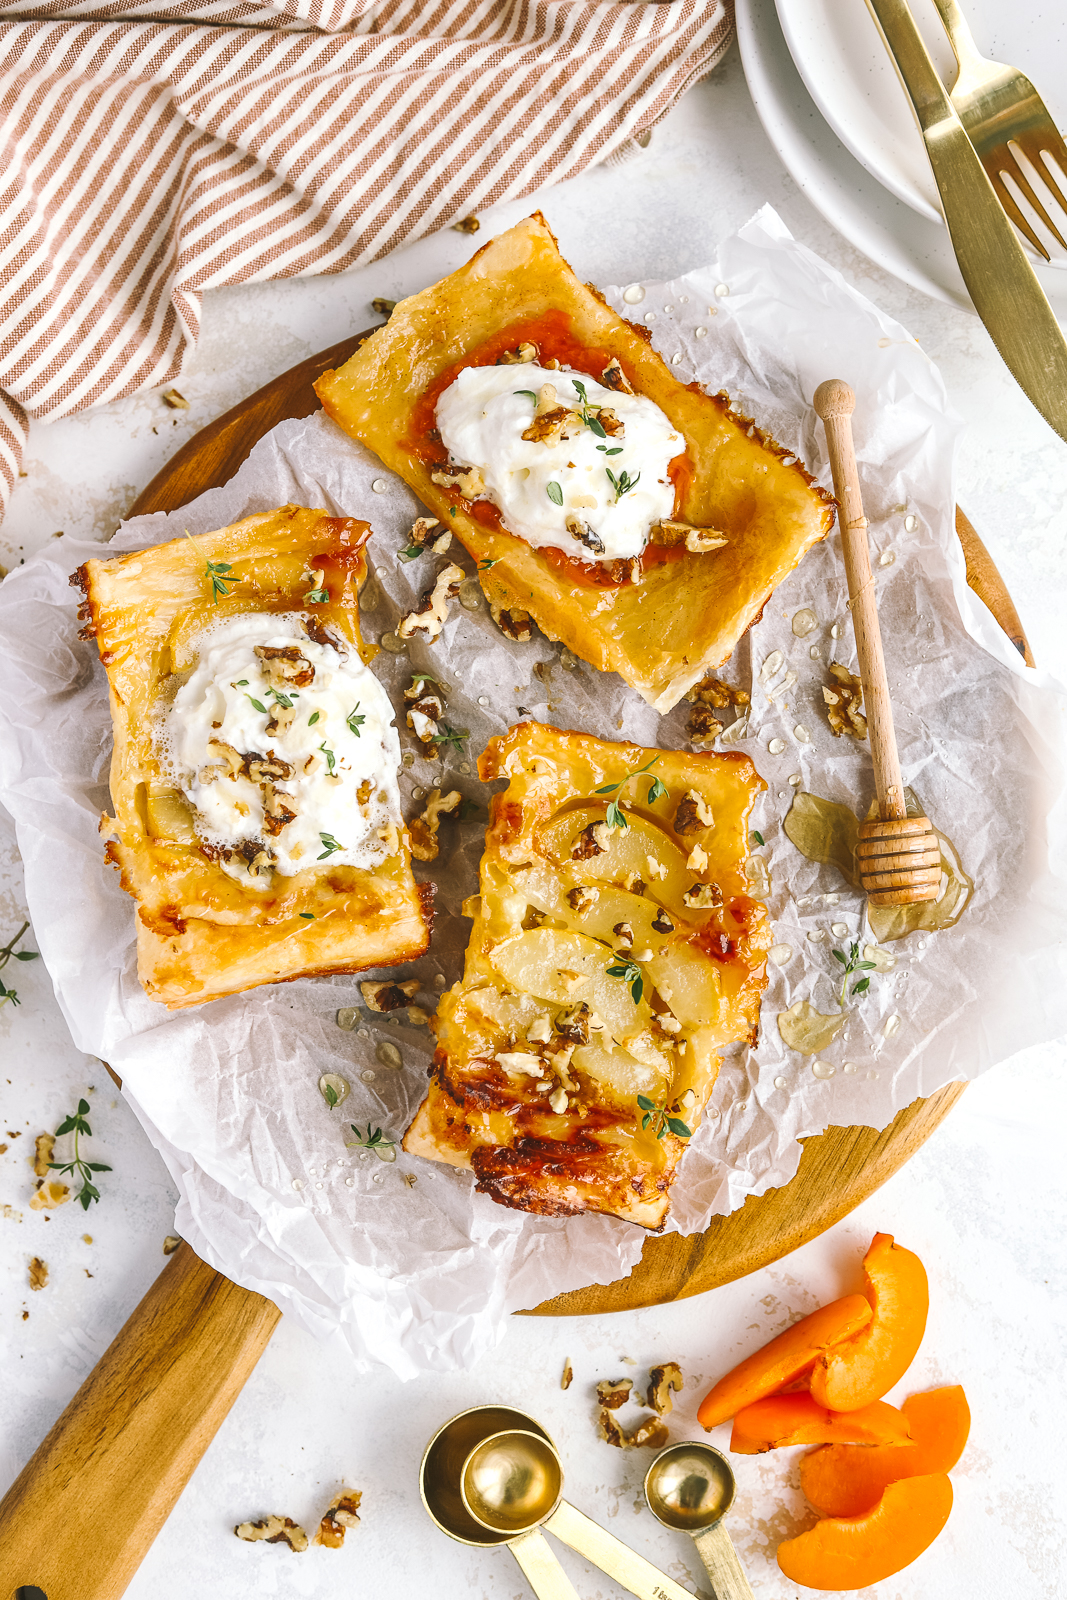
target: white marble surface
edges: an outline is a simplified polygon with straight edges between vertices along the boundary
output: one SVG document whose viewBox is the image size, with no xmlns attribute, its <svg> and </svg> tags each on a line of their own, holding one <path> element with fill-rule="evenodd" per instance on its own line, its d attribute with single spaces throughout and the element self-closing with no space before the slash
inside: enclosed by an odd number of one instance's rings
<svg viewBox="0 0 1067 1600">
<path fill-rule="evenodd" d="M 530 1592 L 507 1553 L 468 1551 L 434 1531 L 417 1501 L 416 1468 L 425 1440 L 450 1413 L 492 1398 L 532 1410 L 562 1446 L 569 1497 L 703 1596 L 710 1592 L 690 1542 L 661 1528 L 639 1504 L 644 1455 L 620 1455 L 594 1436 L 591 1386 L 601 1376 L 642 1376 L 652 1361 L 677 1358 L 688 1380 L 671 1422 L 672 1439 L 694 1435 L 696 1402 L 713 1378 L 801 1311 L 858 1286 L 858 1263 L 874 1230 L 890 1231 L 924 1258 L 934 1291 L 922 1351 L 899 1394 L 945 1382 L 965 1385 L 974 1417 L 971 1442 L 955 1477 L 956 1505 L 946 1532 L 918 1564 L 866 1592 L 871 1600 L 1051 1600 L 1067 1592 L 1065 1313 L 1067 1290 L 1061 1225 L 1067 1194 L 1061 1131 L 1067 1111 L 1063 1040 L 1018 1056 L 979 1080 L 916 1158 L 847 1221 L 777 1265 L 729 1287 L 670 1307 L 593 1319 L 515 1319 L 500 1349 L 471 1373 L 400 1384 L 388 1374 L 360 1379 L 285 1320 L 129 1590 L 130 1600 L 236 1600 L 381 1592 L 510 1598 Z M 906 324 L 940 366 L 967 427 L 959 452 L 959 496 L 1010 585 L 1040 662 L 1067 678 L 1061 595 L 1067 570 L 1067 452 L 1011 381 L 978 321 L 891 280 L 825 224 L 802 197 L 768 144 L 753 111 L 735 51 L 720 70 L 694 90 L 632 163 L 586 176 L 539 198 L 567 256 L 591 282 L 663 277 L 703 262 L 716 240 L 770 200 L 795 233 Z M 0 1241 L 0 1370 L 5 1372 L 0 1490 L 14 1477 L 158 1271 L 175 1200 L 164 1169 L 99 1064 L 73 1050 L 39 962 L 8 968 L 24 1004 L 0 1008 Z M 106 539 L 141 487 L 187 437 L 272 376 L 370 321 L 369 299 L 413 291 L 465 259 L 473 242 L 450 231 L 344 277 L 216 292 L 205 301 L 203 342 L 179 384 L 192 409 L 172 414 L 151 394 L 32 432 L 25 471 L 0 534 L 0 561 L 10 566 L 59 532 Z M 774 1560 L 775 1545 L 811 1520 L 796 1483 L 797 1451 L 735 1460 L 740 1490 L 731 1524 L 757 1595 L 793 1600 Z M 115 1168 L 101 1178 L 102 1201 L 88 1216 L 69 1204 L 50 1219 L 30 1211 L 32 1136 L 54 1126 L 84 1092 L 93 1105 L 94 1155 Z M 363 1521 L 340 1553 L 241 1545 L 229 1531 L 237 1520 L 271 1511 L 311 1520 L 342 1480 L 363 1490 Z M 10 830 L 0 818 L 0 930 L 7 937 L 22 921 L 21 877 Z M 611 1600 L 622 1591 L 562 1548 L 560 1557 L 584 1600 Z M 484 238 L 531 209 L 528 202 L 483 214 Z M 37 1253 L 51 1268 L 46 1290 L 30 1292 L 26 1264 Z M 569 1355 L 576 1381 L 564 1395 L 557 1376 Z"/>
</svg>

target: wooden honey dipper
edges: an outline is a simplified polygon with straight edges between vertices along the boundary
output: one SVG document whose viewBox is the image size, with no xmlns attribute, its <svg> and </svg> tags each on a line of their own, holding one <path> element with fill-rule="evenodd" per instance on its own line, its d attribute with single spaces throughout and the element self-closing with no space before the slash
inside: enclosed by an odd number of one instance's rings
<svg viewBox="0 0 1067 1600">
<path fill-rule="evenodd" d="M 856 400 L 852 388 L 842 380 L 834 379 L 821 383 L 814 395 L 814 408 L 824 423 L 837 502 L 848 588 L 874 771 L 879 818 L 860 823 L 857 856 L 861 883 L 872 905 L 889 906 L 936 900 L 941 880 L 941 852 L 936 834 L 926 816 L 908 817 L 882 646 L 851 422 Z"/>
</svg>

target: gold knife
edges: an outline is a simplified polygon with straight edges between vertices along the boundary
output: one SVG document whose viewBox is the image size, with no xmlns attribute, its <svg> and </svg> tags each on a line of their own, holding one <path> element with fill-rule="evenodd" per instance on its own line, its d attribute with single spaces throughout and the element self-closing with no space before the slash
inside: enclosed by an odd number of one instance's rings
<svg viewBox="0 0 1067 1600">
<path fill-rule="evenodd" d="M 955 254 L 972 302 L 1006 365 L 1037 409 L 1060 436 L 1067 441 L 1067 340 L 939 77 L 906 0 L 866 0 L 913 105 L 928 152 Z"/>
</svg>

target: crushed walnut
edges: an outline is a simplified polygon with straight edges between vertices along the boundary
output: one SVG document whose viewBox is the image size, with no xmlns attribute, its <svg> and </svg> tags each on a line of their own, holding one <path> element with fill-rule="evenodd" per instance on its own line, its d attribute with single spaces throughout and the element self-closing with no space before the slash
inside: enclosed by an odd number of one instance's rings
<svg viewBox="0 0 1067 1600">
<path fill-rule="evenodd" d="M 629 1442 L 625 1431 L 614 1416 L 611 1410 L 606 1408 L 601 1408 L 598 1414 L 598 1422 L 601 1436 L 607 1443 L 621 1449 L 625 1449 Z"/>
<path fill-rule="evenodd" d="M 434 469 L 431 473 L 431 481 L 439 486 L 458 493 L 464 499 L 472 501 L 485 494 L 486 488 L 481 470 L 477 466 L 465 467 L 454 465 Z"/>
<path fill-rule="evenodd" d="M 627 1442 L 630 1447 L 639 1448 L 644 1447 L 660 1450 L 667 1444 L 669 1435 L 667 1427 L 657 1418 L 650 1417 L 641 1421 L 630 1434 Z"/>
<path fill-rule="evenodd" d="M 295 645 L 282 647 L 254 646 L 254 653 L 263 665 L 271 689 L 284 693 L 290 687 L 299 689 L 309 687 L 315 678 L 315 668 Z"/>
<path fill-rule="evenodd" d="M 371 308 L 375 313 L 388 318 L 396 307 L 397 301 L 382 297 L 375 297 L 371 302 Z"/>
<path fill-rule="evenodd" d="M 364 1002 L 371 1011 L 378 1013 L 387 1013 L 404 1007 L 416 996 L 421 982 L 416 978 L 399 982 L 394 981 L 364 982 L 359 985 Z"/>
<path fill-rule="evenodd" d="M 570 1387 L 573 1380 L 573 1369 L 571 1361 L 568 1357 L 565 1361 L 561 1377 L 560 1384 L 561 1389 L 565 1391 Z"/>
<path fill-rule="evenodd" d="M 35 1145 L 35 1155 L 33 1161 L 33 1171 L 38 1178 L 48 1178 L 55 1142 L 55 1135 L 47 1132 L 36 1136 Z"/>
<path fill-rule="evenodd" d="M 673 1408 L 672 1391 L 680 1393 L 683 1386 L 683 1375 L 677 1363 L 670 1361 L 652 1368 L 649 1373 L 650 1380 L 646 1404 L 661 1417 L 670 1414 Z"/>
<path fill-rule="evenodd" d="M 182 1242 L 181 1238 L 175 1235 L 167 1235 L 163 1242 L 163 1253 L 166 1258 L 173 1254 L 179 1249 Z"/>
<path fill-rule="evenodd" d="M 361 1491 L 342 1489 L 324 1513 L 313 1541 L 314 1545 L 332 1549 L 342 1548 L 346 1531 L 359 1523 L 358 1509 L 362 1496 Z"/>
<path fill-rule="evenodd" d="M 680 521 L 666 519 L 653 524 L 650 530 L 649 539 L 652 544 L 672 548 L 684 547 L 688 553 L 698 554 L 705 553 L 726 545 L 729 540 L 717 530 L 697 527 Z"/>
<path fill-rule="evenodd" d="M 30 1260 L 28 1275 L 30 1289 L 34 1291 L 42 1290 L 49 1283 L 49 1270 L 47 1264 L 39 1257 L 35 1256 Z"/>
<path fill-rule="evenodd" d="M 190 410 L 190 403 L 175 387 L 161 393 L 161 398 L 166 406 L 172 409 Z"/>
<path fill-rule="evenodd" d="M 434 517 L 419 517 L 413 524 L 408 533 L 408 545 L 437 554 L 443 554 L 450 548 L 452 537 L 451 532 Z"/>
<path fill-rule="evenodd" d="M 559 401 L 554 384 L 545 383 L 539 390 L 533 420 L 521 435 L 523 441 L 553 446 L 577 436 L 585 424 L 580 412 Z"/>
<path fill-rule="evenodd" d="M 672 827 L 677 835 L 685 836 L 712 827 L 714 823 L 714 817 L 704 798 L 695 789 L 690 789 L 677 807 Z"/>
<path fill-rule="evenodd" d="M 660 907 L 651 925 L 656 932 L 667 934 L 675 931 L 675 925 L 666 910 Z"/>
<path fill-rule="evenodd" d="M 443 796 L 439 789 L 430 789 L 424 812 L 409 823 L 412 856 L 421 861 L 431 861 L 437 858 L 439 850 L 438 830 L 442 816 L 457 815 L 462 804 L 463 797 L 459 791 L 454 790 Z"/>
<path fill-rule="evenodd" d="M 504 635 L 515 642 L 530 642 L 532 635 L 532 627 L 529 613 L 521 608 L 505 608 L 490 599 L 489 607 L 492 620 Z"/>
<path fill-rule="evenodd" d="M 612 932 L 618 942 L 632 950 L 634 939 L 633 927 L 628 921 L 621 921 L 613 926 Z"/>
<path fill-rule="evenodd" d="M 590 824 L 579 833 L 571 852 L 571 860 L 586 860 L 606 852 L 610 843 L 611 831 L 605 822 L 598 821 Z"/>
<path fill-rule="evenodd" d="M 71 1193 L 69 1186 L 58 1179 L 39 1180 L 38 1187 L 28 1203 L 33 1210 L 49 1210 L 54 1209 L 68 1201 Z"/>
<path fill-rule="evenodd" d="M 750 697 L 747 691 L 726 684 L 712 675 L 708 676 L 688 691 L 686 698 L 695 706 L 687 722 L 686 734 L 693 745 L 705 745 L 713 743 L 725 726 L 713 713 L 718 710 L 723 710 L 729 707 L 744 707 L 749 705 Z"/>
<path fill-rule="evenodd" d="M 627 1379 L 618 1380 L 601 1380 L 596 1387 L 596 1391 L 598 1403 L 609 1410 L 616 1410 L 629 1401 L 634 1381 Z"/>
<path fill-rule="evenodd" d="M 723 902 L 722 890 L 717 883 L 696 883 L 683 895 L 683 902 L 686 907 L 693 909 L 721 909 Z"/>
<path fill-rule="evenodd" d="M 290 1518 L 271 1515 L 257 1521 L 249 1521 L 234 1526 L 234 1533 L 240 1539 L 247 1542 L 266 1542 L 272 1544 L 285 1544 L 297 1554 L 307 1550 L 309 1542 L 306 1532 Z"/>
<path fill-rule="evenodd" d="M 571 514 L 566 517 L 566 530 L 570 536 L 596 556 L 604 555 L 605 550 L 604 543 L 596 532 L 585 522 L 575 515 Z"/>
<path fill-rule="evenodd" d="M 586 913 L 599 900 L 599 891 L 596 887 L 578 886 L 569 890 L 566 897 L 568 906 L 579 915 Z"/>
<path fill-rule="evenodd" d="M 471 214 L 451 225 L 453 231 L 457 231 L 464 234 L 472 235 L 480 230 L 480 221 L 475 215 Z"/>
<path fill-rule="evenodd" d="M 867 739 L 867 720 L 863 712 L 863 693 L 861 680 L 840 663 L 832 662 L 827 669 L 833 682 L 830 686 L 823 688 L 823 696 L 827 709 L 827 716 L 831 730 L 835 737 L 846 734 L 858 740 Z"/>
<path fill-rule="evenodd" d="M 433 589 L 424 596 L 421 606 L 401 619 L 396 631 L 399 638 L 408 639 L 419 633 L 424 634 L 430 643 L 439 637 L 448 615 L 449 602 L 457 595 L 464 576 L 463 569 L 453 563 L 448 563 L 437 576 Z"/>
<path fill-rule="evenodd" d="M 693 845 L 686 863 L 687 870 L 696 873 L 705 871 L 708 865 L 708 854 L 700 845 Z"/>
<path fill-rule="evenodd" d="M 636 871 L 632 871 L 623 876 L 622 886 L 626 891 L 640 896 L 644 894 L 646 886 L 645 882 Z"/>
<path fill-rule="evenodd" d="M 537 345 L 528 341 L 522 341 L 516 349 L 505 352 L 497 358 L 496 365 L 517 364 L 529 364 L 537 362 L 539 357 L 539 350 Z"/>
<path fill-rule="evenodd" d="M 575 1045 L 588 1045 L 594 1015 L 586 1002 L 581 1001 L 565 1009 L 556 1017 L 556 1029 L 562 1038 Z"/>
<path fill-rule="evenodd" d="M 618 358 L 612 358 L 602 372 L 601 381 L 604 387 L 626 394 L 633 394 L 634 390 L 623 372 Z"/>
<path fill-rule="evenodd" d="M 444 692 L 440 685 L 428 678 L 420 675 L 413 678 L 411 685 L 404 692 L 404 698 L 408 705 L 406 720 L 409 727 L 421 744 L 426 759 L 438 759 L 439 749 L 435 739 L 439 732 L 444 710 Z"/>
</svg>

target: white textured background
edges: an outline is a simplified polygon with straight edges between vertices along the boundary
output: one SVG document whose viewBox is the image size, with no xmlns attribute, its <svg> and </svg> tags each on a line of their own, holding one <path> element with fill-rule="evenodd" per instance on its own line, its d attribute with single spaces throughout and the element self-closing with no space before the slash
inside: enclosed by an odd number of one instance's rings
<svg viewBox="0 0 1067 1600">
<path fill-rule="evenodd" d="M 688 1378 L 671 1437 L 693 1435 L 697 1400 L 715 1376 L 801 1311 L 858 1286 L 858 1263 L 874 1230 L 890 1231 L 924 1258 L 934 1293 L 926 1341 L 902 1391 L 961 1381 L 974 1414 L 972 1441 L 954 1477 L 957 1503 L 945 1534 L 918 1564 L 867 1592 L 871 1600 L 1057 1600 L 1067 1592 L 1067 1522 L 1063 1457 L 1067 1286 L 1063 1244 L 1067 1049 L 1062 1042 L 1015 1058 L 981 1079 L 915 1159 L 846 1222 L 776 1266 L 712 1294 L 665 1308 L 597 1319 L 515 1320 L 501 1349 L 471 1373 L 401 1385 L 391 1377 L 358 1378 L 285 1322 L 134 1582 L 130 1600 L 248 1600 L 378 1593 L 511 1597 L 529 1592 L 507 1553 L 465 1551 L 433 1530 L 417 1502 L 416 1469 L 426 1438 L 453 1411 L 492 1398 L 532 1410 L 563 1447 L 569 1496 L 696 1591 L 709 1591 L 689 1540 L 661 1529 L 639 1505 L 645 1456 L 625 1457 L 595 1439 L 590 1385 L 674 1357 Z M 1062 595 L 1067 568 L 1067 452 L 1013 384 L 976 319 L 922 297 L 880 272 L 811 210 L 765 140 L 733 51 L 717 74 L 692 92 L 643 153 L 626 166 L 590 174 L 541 200 L 565 254 L 591 282 L 666 277 L 709 259 L 716 241 L 768 199 L 795 233 L 907 326 L 938 363 L 967 426 L 960 452 L 960 497 L 1013 592 L 1040 662 L 1067 677 Z M 10 964 L 24 1005 L 0 1009 L 1 1142 L 0 1237 L 0 1368 L 4 1373 L 0 1489 L 15 1475 L 160 1268 L 174 1200 L 161 1165 L 99 1065 L 72 1050 L 40 963 Z M 187 437 L 272 376 L 370 321 L 369 299 L 411 292 L 459 264 L 479 241 L 449 232 L 344 278 L 230 290 L 207 297 L 203 344 L 179 386 L 193 406 L 176 414 L 148 395 L 32 433 L 25 471 L 0 536 L 0 561 L 9 566 L 59 532 L 104 540 L 146 482 Z M 795 1486 L 795 1451 L 736 1460 L 740 1493 L 730 1522 L 760 1600 L 791 1600 L 797 1591 L 779 1575 L 773 1548 L 811 1518 Z M 93 1214 L 68 1205 L 49 1220 L 28 1210 L 33 1135 L 57 1123 L 91 1084 L 96 1156 L 113 1164 Z M 363 1521 L 340 1553 L 243 1546 L 228 1531 L 235 1521 L 271 1511 L 312 1520 L 341 1480 L 364 1490 Z M 21 876 L 8 829 L 0 865 L 0 929 L 7 938 L 21 922 Z M 565 1550 L 560 1556 L 585 1600 L 612 1600 L 622 1592 Z M 48 1260 L 52 1280 L 41 1294 L 28 1291 L 27 1260 L 36 1253 Z M 483 215 L 483 239 L 531 209 L 528 203 Z M 561 1394 L 557 1376 L 570 1355 L 575 1385 Z"/>
</svg>

